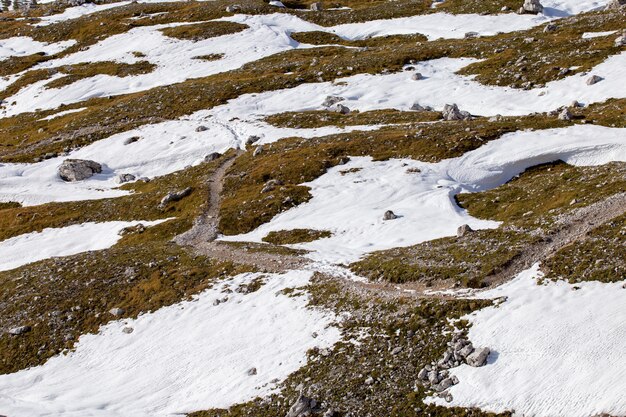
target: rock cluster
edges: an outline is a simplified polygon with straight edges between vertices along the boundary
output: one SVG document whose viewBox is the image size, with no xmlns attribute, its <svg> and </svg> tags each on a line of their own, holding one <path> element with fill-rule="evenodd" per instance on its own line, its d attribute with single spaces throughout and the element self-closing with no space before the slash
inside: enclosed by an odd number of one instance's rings
<svg viewBox="0 0 626 417">
<path fill-rule="evenodd" d="M 285 417 L 311 417 L 315 415 L 322 415 L 322 417 L 334 417 L 338 414 L 334 410 L 330 409 L 326 410 L 323 414 L 319 414 L 324 410 L 322 406 L 319 402 L 314 399 L 305 396 L 301 394 L 291 407 Z"/>
<path fill-rule="evenodd" d="M 465 364 L 475 367 L 479 367 L 484 365 L 490 352 L 489 348 L 486 347 L 475 349 L 470 341 L 465 338 L 460 332 L 454 336 L 452 341 L 448 343 L 448 348 L 445 352 L 443 358 L 437 362 L 426 366 L 419 371 L 417 377 L 419 383 L 437 392 L 448 401 L 451 401 L 451 395 L 445 391 L 459 382 L 457 377 L 449 374 L 449 369 Z"/>
<path fill-rule="evenodd" d="M 606 8 L 607 10 L 614 9 L 618 9 L 622 7 L 622 6 L 626 6 L 626 0 L 612 0 L 607 4 Z"/>
<path fill-rule="evenodd" d="M 65 159 L 58 169 L 58 172 L 61 179 L 68 182 L 82 181 L 83 180 L 92 177 L 94 174 L 102 172 L 102 165 L 92 160 L 70 159 Z"/>
<path fill-rule="evenodd" d="M 442 112 L 443 119 L 448 121 L 459 120 L 471 120 L 471 114 L 466 111 L 461 111 L 456 104 L 446 104 Z"/>
</svg>

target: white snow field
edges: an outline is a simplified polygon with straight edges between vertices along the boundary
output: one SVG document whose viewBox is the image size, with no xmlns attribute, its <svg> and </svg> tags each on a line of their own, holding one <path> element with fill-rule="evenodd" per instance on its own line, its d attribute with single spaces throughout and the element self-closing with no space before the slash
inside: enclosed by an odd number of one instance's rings
<svg viewBox="0 0 626 417">
<path fill-rule="evenodd" d="M 497 222 L 474 219 L 454 203 L 454 195 L 460 192 L 476 192 L 499 186 L 531 166 L 558 160 L 581 166 L 599 165 L 614 161 L 626 161 L 626 129 L 587 125 L 578 125 L 566 128 L 534 131 L 520 131 L 508 134 L 460 157 L 432 163 L 409 160 L 394 160 L 374 162 L 368 157 L 353 158 L 348 164 L 332 168 L 323 176 L 305 185 L 311 187 L 312 200 L 282 213 L 250 233 L 222 238 L 231 241 L 259 241 L 271 231 L 288 230 L 299 228 L 333 231 L 332 237 L 293 246 L 314 251 L 307 255 L 317 261 L 336 263 L 349 263 L 372 251 L 412 245 L 441 237 L 455 235 L 458 227 L 468 223 L 474 229 L 497 227 Z M 382 216 L 387 209 L 402 217 L 392 221 L 383 221 Z M 352 168 L 362 168 L 359 172 L 342 175 L 341 171 Z M 409 172 L 409 168 L 417 169 L 421 172 Z"/>
<path fill-rule="evenodd" d="M 59 228 L 47 228 L 39 232 L 34 232 L 13 237 L 0 242 L 0 271 L 13 269 L 26 264 L 53 257 L 67 256 L 89 251 L 106 249 L 114 245 L 121 237 L 118 233 L 123 229 L 140 223 L 146 226 L 151 226 L 161 223 L 166 220 L 159 220 L 155 221 L 118 221 L 95 223 L 91 222 Z"/>
<path fill-rule="evenodd" d="M 563 281 L 538 284 L 536 280 L 541 274 L 536 265 L 510 282 L 480 295 L 481 298 L 508 297 L 496 307 L 490 307 L 471 314 L 468 318 L 471 323 L 469 338 L 475 346 L 487 346 L 492 350 L 486 366 L 478 368 L 463 365 L 451 371 L 461 382 L 449 389 L 454 399 L 450 404 L 441 399 L 430 399 L 436 404 L 451 406 L 475 407 L 494 412 L 515 411 L 515 415 L 530 417 L 552 417 L 556 416 L 583 417 L 606 415 L 626 415 L 626 399 L 624 395 L 626 340 L 626 323 L 624 316 L 626 301 L 625 281 L 608 284 L 596 282 L 576 284 L 577 289 Z"/>
<path fill-rule="evenodd" d="M 140 316 L 136 319 L 116 321 L 102 327 L 98 335 L 82 335 L 74 352 L 52 358 L 44 365 L 0 377 L 0 411 L 12 417 L 161 417 L 215 407 L 222 408 L 268 394 L 275 388 L 275 384 L 306 363 L 306 350 L 316 347 L 329 347 L 339 340 L 340 333 L 337 327 L 330 325 L 338 319 L 329 313 L 307 307 L 308 296 L 296 296 L 280 293 L 282 289 L 305 286 L 313 273 L 306 271 L 290 271 L 284 274 L 244 274 L 225 281 L 187 301 Z M 262 276 L 267 283 L 255 292 L 245 295 L 234 290 L 240 285 Z M 226 297 L 227 301 L 214 306 L 214 300 Z M 130 335 L 122 331 L 125 326 L 134 329 Z M 257 375 L 248 375 L 248 369 L 257 368 Z M 222 291 L 227 288 L 235 292 L 227 294 Z"/>
<path fill-rule="evenodd" d="M 29 37 L 23 36 L 19 36 L 5 39 L 0 39 L 0 61 L 1 61 L 10 57 L 16 57 L 30 55 L 40 52 L 42 52 L 49 55 L 58 53 L 66 49 L 77 42 L 73 40 L 63 41 L 55 43 L 48 43 L 36 41 Z"/>
</svg>

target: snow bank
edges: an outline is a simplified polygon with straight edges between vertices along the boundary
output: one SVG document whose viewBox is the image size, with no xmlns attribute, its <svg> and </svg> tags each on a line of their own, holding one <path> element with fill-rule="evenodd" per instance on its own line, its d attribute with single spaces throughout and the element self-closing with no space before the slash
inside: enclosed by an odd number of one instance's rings
<svg viewBox="0 0 626 417">
<path fill-rule="evenodd" d="M 23 36 L 18 36 L 5 39 L 0 39 L 0 61 L 15 56 L 26 56 L 41 52 L 49 55 L 58 53 L 62 51 L 76 43 L 76 41 L 74 40 L 63 41 L 54 43 L 48 43 L 36 41 L 29 37 Z"/>
<path fill-rule="evenodd" d="M 158 220 L 156 221 L 135 221 L 129 222 L 119 221 L 96 223 L 91 222 L 59 228 L 47 228 L 40 232 L 36 232 L 20 235 L 0 242 L 0 271 L 13 269 L 26 264 L 53 257 L 68 256 L 88 251 L 105 249 L 111 247 L 122 237 L 117 234 L 123 229 L 141 223 L 148 227 L 161 223 L 166 220 Z"/>
<path fill-rule="evenodd" d="M 363 254 L 378 250 L 407 246 L 442 237 L 455 235 L 458 226 L 468 224 L 475 229 L 497 227 L 497 222 L 474 219 L 454 203 L 454 195 L 460 192 L 476 192 L 499 186 L 529 167 L 561 159 L 573 165 L 599 165 L 614 161 L 626 161 L 626 130 L 589 125 L 578 125 L 567 128 L 535 131 L 520 131 L 508 134 L 460 157 L 433 164 L 410 160 L 394 160 L 374 162 L 368 157 L 353 158 L 348 164 L 332 168 L 325 175 L 305 185 L 311 187 L 312 200 L 280 214 L 251 233 L 221 238 L 233 241 L 259 241 L 271 231 L 305 228 L 333 231 L 332 237 L 293 246 L 314 251 L 309 256 L 319 262 L 346 263 L 357 261 Z M 382 216 L 387 209 L 402 217 L 391 221 L 383 221 Z M 341 173 L 352 168 L 361 168 L 357 173 Z"/>
<path fill-rule="evenodd" d="M 626 415 L 626 369 L 623 365 L 626 348 L 626 290 L 623 282 L 611 284 L 594 282 L 577 284 L 578 291 L 571 285 L 562 281 L 538 285 L 535 278 L 541 276 L 536 265 L 509 283 L 480 295 L 485 298 L 508 297 L 507 301 L 496 307 L 489 307 L 467 317 L 472 325 L 468 336 L 475 346 L 488 346 L 492 351 L 486 366 L 479 368 L 464 365 L 451 371 L 461 382 L 449 389 L 454 399 L 449 404 L 439 398 L 431 400 L 441 405 L 479 408 L 494 412 L 515 411 L 515 415 L 534 417 L 551 417 L 555 416 L 584 417 L 595 415 Z"/>
<path fill-rule="evenodd" d="M 201 409 L 225 407 L 268 394 L 277 384 L 306 363 L 306 350 L 316 347 L 329 347 L 340 339 L 339 329 L 329 326 L 336 317 L 316 309 L 306 308 L 307 296 L 282 295 L 281 289 L 306 285 L 313 273 L 305 271 L 291 271 L 284 274 L 243 274 L 223 282 L 197 296 L 194 301 L 180 303 L 131 320 L 116 321 L 102 327 L 99 334 L 81 336 L 75 352 L 49 359 L 45 365 L 8 375 L 0 376 L 0 410 L 13 417 L 40 417 L 53 415 L 59 417 L 149 417 L 172 416 Z M 233 289 L 262 275 L 266 282 L 258 291 L 248 294 L 223 292 L 226 288 Z M 229 301 L 214 305 L 213 301 L 227 296 Z M 134 329 L 130 335 L 121 331 L 125 326 Z M 247 370 L 257 368 L 257 375 L 248 375 Z"/>
</svg>

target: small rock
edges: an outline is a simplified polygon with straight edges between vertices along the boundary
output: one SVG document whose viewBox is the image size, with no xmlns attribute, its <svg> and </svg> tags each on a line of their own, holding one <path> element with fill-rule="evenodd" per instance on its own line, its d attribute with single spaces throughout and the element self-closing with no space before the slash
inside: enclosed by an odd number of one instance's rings
<svg viewBox="0 0 626 417">
<path fill-rule="evenodd" d="M 251 368 L 247 371 L 247 375 L 250 376 L 258 375 L 257 374 L 257 370 L 254 366 L 253 368 Z"/>
<path fill-rule="evenodd" d="M 122 330 L 123 333 L 128 334 L 132 333 L 135 330 L 131 327 L 124 327 Z"/>
<path fill-rule="evenodd" d="M 197 132 L 203 132 L 208 130 L 207 126 L 201 125 L 199 126 L 194 130 Z"/>
<path fill-rule="evenodd" d="M 398 217 L 393 211 L 389 210 L 384 213 L 383 220 L 385 221 L 397 219 Z"/>
<path fill-rule="evenodd" d="M 346 115 L 350 113 L 351 111 L 348 107 L 342 104 L 335 104 L 337 105 L 333 106 L 333 110 L 334 112 Z"/>
<path fill-rule="evenodd" d="M 416 81 L 423 80 L 424 78 L 422 74 L 418 72 L 415 72 L 411 77 L 412 80 Z"/>
<path fill-rule="evenodd" d="M 372 385 L 374 382 L 374 378 L 370 376 L 364 381 L 365 386 L 366 385 Z"/>
<path fill-rule="evenodd" d="M 70 182 L 80 181 L 92 177 L 94 174 L 102 172 L 102 165 L 92 160 L 70 159 L 65 159 L 58 169 L 59 176 L 65 181 Z"/>
<path fill-rule="evenodd" d="M 18 327 L 17 327 L 9 329 L 8 333 L 12 335 L 21 335 L 29 332 L 33 329 L 29 326 L 20 326 Z"/>
<path fill-rule="evenodd" d="M 225 8 L 226 12 L 231 13 L 235 13 L 241 11 L 241 9 L 242 9 L 240 5 L 234 4 L 235 5 L 230 5 Z"/>
<path fill-rule="evenodd" d="M 439 387 L 440 387 L 442 391 L 447 389 L 454 385 L 454 384 L 451 378 L 445 378 L 440 382 Z"/>
<path fill-rule="evenodd" d="M 490 349 L 486 347 L 477 349 L 469 355 L 467 357 L 467 364 L 474 367 L 479 367 L 484 365 L 490 352 Z"/>
<path fill-rule="evenodd" d="M 263 147 L 261 146 L 257 146 L 259 147 L 256 147 L 253 153 L 254 158 L 255 157 L 261 154 L 263 150 Z"/>
<path fill-rule="evenodd" d="M 471 344 L 467 344 L 469 345 L 465 345 L 462 349 L 461 348 L 458 352 L 461 357 L 466 358 L 475 350 Z"/>
<path fill-rule="evenodd" d="M 125 310 L 121 308 L 113 308 L 109 310 L 109 313 L 113 315 L 118 317 L 123 315 L 125 312 Z"/>
<path fill-rule="evenodd" d="M 116 179 L 117 183 L 121 184 L 133 181 L 137 178 L 134 175 L 126 173 L 122 174 L 119 174 Z"/>
<path fill-rule="evenodd" d="M 214 305 L 212 306 L 217 306 L 222 302 L 218 299 L 215 299 L 212 304 Z"/>
<path fill-rule="evenodd" d="M 284 185 L 282 181 L 277 179 L 272 179 L 268 181 L 267 181 L 261 191 L 261 193 L 266 193 L 272 191 L 278 186 Z"/>
<path fill-rule="evenodd" d="M 320 11 L 323 9 L 322 6 L 321 2 L 315 2 L 310 5 L 310 10 L 315 11 Z"/>
<path fill-rule="evenodd" d="M 442 112 L 443 119 L 448 121 L 459 120 L 467 120 L 471 119 L 471 114 L 466 111 L 460 111 L 457 105 L 455 104 L 450 105 L 446 104 Z"/>
<path fill-rule="evenodd" d="M 210 162 L 220 158 L 222 155 L 221 153 L 217 152 L 212 152 L 204 157 L 204 161 L 206 162 Z"/>
<path fill-rule="evenodd" d="M 556 24 L 552 23 L 548 23 L 544 28 L 543 32 L 546 33 L 552 32 L 556 31 L 558 27 Z"/>
<path fill-rule="evenodd" d="M 599 76 L 595 75 L 592 75 L 591 77 L 587 79 L 586 84 L 589 85 L 593 85 L 603 80 L 603 78 Z"/>
<path fill-rule="evenodd" d="M 626 29 L 624 30 L 623 30 L 621 35 L 620 36 L 616 38 L 614 43 L 616 47 L 619 47 L 626 46 Z"/>
<path fill-rule="evenodd" d="M 439 373 L 435 370 L 433 370 L 428 373 L 428 381 L 433 385 L 439 383 L 440 379 Z"/>
<path fill-rule="evenodd" d="M 135 136 L 128 138 L 124 141 L 124 145 L 128 145 L 132 143 L 136 142 L 140 140 L 140 137 L 138 136 Z"/>
<path fill-rule="evenodd" d="M 559 113 L 558 118 L 560 120 L 562 120 L 569 121 L 573 119 L 573 116 L 570 111 L 566 108 L 565 108 Z"/>
<path fill-rule="evenodd" d="M 253 144 L 260 140 L 260 137 L 255 135 L 250 135 L 246 141 L 246 145 L 248 145 L 248 146 Z"/>
<path fill-rule="evenodd" d="M 191 194 L 192 190 L 191 186 L 184 189 L 179 191 L 174 192 L 170 192 L 164 196 L 159 205 L 160 209 L 164 207 L 171 202 L 175 202 L 178 201 Z"/>
<path fill-rule="evenodd" d="M 309 417 L 316 410 L 318 402 L 301 394 L 296 401 L 291 407 L 285 417 Z"/>
<path fill-rule="evenodd" d="M 323 103 L 322 104 L 323 107 L 329 108 L 338 103 L 345 100 L 345 98 L 344 97 L 336 96 L 327 96 Z"/>
<path fill-rule="evenodd" d="M 464 224 L 457 229 L 457 237 L 462 237 L 474 231 L 469 225 L 465 224 Z"/>
<path fill-rule="evenodd" d="M 464 34 L 465 39 L 474 39 L 479 37 L 479 33 L 477 32 L 472 31 Z"/>
<path fill-rule="evenodd" d="M 421 380 L 427 380 L 428 376 L 428 370 L 425 369 L 427 368 L 422 368 L 418 373 L 417 377 Z"/>
<path fill-rule="evenodd" d="M 396 355 L 402 352 L 403 348 L 400 346 L 396 347 L 391 351 L 392 356 L 393 355 Z"/>
<path fill-rule="evenodd" d="M 542 13 L 543 11 L 543 7 L 540 2 L 539 0 L 525 0 L 523 5 L 522 6 L 519 11 L 519 14 L 535 14 Z"/>
</svg>

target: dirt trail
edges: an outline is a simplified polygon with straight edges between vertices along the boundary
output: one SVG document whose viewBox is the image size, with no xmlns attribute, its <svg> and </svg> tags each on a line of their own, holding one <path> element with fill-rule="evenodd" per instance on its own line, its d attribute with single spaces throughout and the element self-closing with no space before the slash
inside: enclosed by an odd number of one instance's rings
<svg viewBox="0 0 626 417">
<path fill-rule="evenodd" d="M 176 237 L 175 241 L 181 245 L 190 246 L 198 253 L 212 258 L 250 265 L 267 272 L 282 272 L 292 269 L 310 269 L 335 278 L 341 278 L 350 289 L 384 297 L 413 297 L 418 298 L 429 297 L 446 298 L 459 296 L 468 293 L 467 289 L 453 290 L 446 287 L 427 287 L 422 283 L 393 284 L 389 283 L 358 281 L 347 278 L 342 273 L 336 274 L 323 269 L 319 270 L 308 259 L 294 251 L 281 247 L 249 242 L 227 242 L 215 241 L 218 236 L 219 210 L 224 180 L 226 173 L 243 151 L 239 150 L 235 154 L 224 161 L 208 181 L 208 206 L 206 211 L 196 219 L 192 229 Z M 557 219 L 557 228 L 545 239 L 528 246 L 521 254 L 502 269 L 484 280 L 490 287 L 495 287 L 511 279 L 520 272 L 548 258 L 561 249 L 578 241 L 584 240 L 590 231 L 626 212 L 626 193 L 618 193 L 606 199 L 563 215 Z"/>
<path fill-rule="evenodd" d="M 288 249 L 279 248 L 278 253 L 267 252 L 272 248 L 268 245 L 247 242 L 244 244 L 215 241 L 219 235 L 218 225 L 219 221 L 219 210 L 224 182 L 226 174 L 237 158 L 245 152 L 238 149 L 235 154 L 224 160 L 207 181 L 207 189 L 208 199 L 206 211 L 195 220 L 192 229 L 175 237 L 174 241 L 180 245 L 192 247 L 195 252 L 216 259 L 254 266 L 261 270 L 271 272 L 281 272 L 291 269 L 298 269 L 307 264 L 308 260 L 295 253 L 290 253 Z"/>
</svg>

